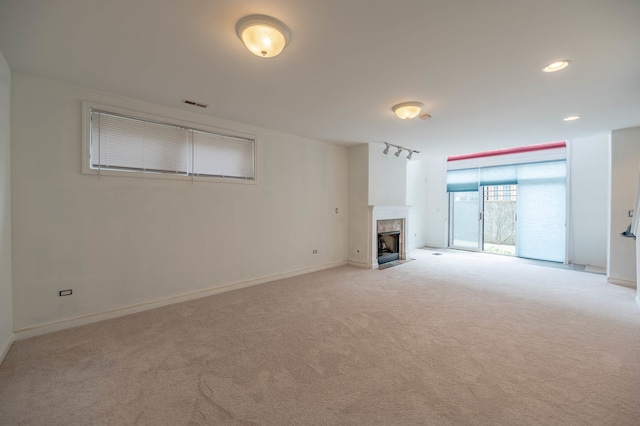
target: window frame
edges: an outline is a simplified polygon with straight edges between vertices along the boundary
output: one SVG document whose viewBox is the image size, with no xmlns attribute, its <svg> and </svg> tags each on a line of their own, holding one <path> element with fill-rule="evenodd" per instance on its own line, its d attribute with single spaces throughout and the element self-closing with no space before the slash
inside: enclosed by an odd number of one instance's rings
<svg viewBox="0 0 640 426">
<path fill-rule="evenodd" d="M 258 184 L 258 139 L 255 135 L 239 131 L 220 128 L 159 115 L 91 102 L 82 101 L 82 174 L 98 176 L 111 176 L 177 180 L 188 181 L 200 181 L 224 183 L 253 184 Z M 199 175 L 192 173 L 182 175 L 170 173 L 137 171 L 131 170 L 118 170 L 91 168 L 91 113 L 92 109 L 123 116 L 125 117 L 187 128 L 191 130 L 205 132 L 225 137 L 253 140 L 253 179 Z"/>
</svg>

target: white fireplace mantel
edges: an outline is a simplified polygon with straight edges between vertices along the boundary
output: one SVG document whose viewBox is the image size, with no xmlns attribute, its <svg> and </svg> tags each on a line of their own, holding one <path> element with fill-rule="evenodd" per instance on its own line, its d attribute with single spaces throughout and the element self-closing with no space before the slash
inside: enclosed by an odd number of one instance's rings
<svg viewBox="0 0 640 426">
<path fill-rule="evenodd" d="M 402 219 L 404 224 L 403 229 L 405 244 L 403 244 L 400 253 L 400 259 L 406 259 L 406 242 L 408 226 L 408 214 L 410 206 L 404 205 L 372 205 L 367 207 L 369 208 L 369 227 L 370 231 L 369 235 L 370 257 L 369 267 L 374 269 L 378 267 L 377 256 L 378 252 L 377 243 L 378 245 L 377 220 Z"/>
</svg>

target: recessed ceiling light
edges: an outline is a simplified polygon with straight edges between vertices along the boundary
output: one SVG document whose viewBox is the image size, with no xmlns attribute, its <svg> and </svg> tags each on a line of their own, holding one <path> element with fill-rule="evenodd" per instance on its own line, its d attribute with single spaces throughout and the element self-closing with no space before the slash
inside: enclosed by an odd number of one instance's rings
<svg viewBox="0 0 640 426">
<path fill-rule="evenodd" d="M 563 118 L 563 121 L 574 121 L 580 119 L 581 117 L 577 115 L 572 115 L 574 116 L 570 116 Z"/>
<path fill-rule="evenodd" d="M 541 70 L 548 73 L 551 72 L 555 72 L 561 70 L 565 68 L 569 65 L 571 61 L 566 59 L 564 60 L 556 61 L 547 65 Z"/>
</svg>

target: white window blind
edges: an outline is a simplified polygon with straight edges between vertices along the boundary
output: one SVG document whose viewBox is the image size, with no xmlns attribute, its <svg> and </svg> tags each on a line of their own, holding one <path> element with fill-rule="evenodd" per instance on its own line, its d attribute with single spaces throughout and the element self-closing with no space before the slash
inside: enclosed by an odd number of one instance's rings
<svg viewBox="0 0 640 426">
<path fill-rule="evenodd" d="M 129 118 L 100 111 L 92 110 L 91 115 L 91 162 L 93 168 L 180 174 L 187 174 L 188 166 L 188 137 L 186 129 L 175 126 Z"/>
<path fill-rule="evenodd" d="M 478 181 L 478 168 L 474 169 L 468 169 L 449 171 L 447 173 L 447 192 L 458 192 L 477 191 L 479 186 Z"/>
<path fill-rule="evenodd" d="M 479 169 L 479 185 L 483 186 L 498 185 L 509 185 L 517 183 L 518 179 L 517 170 L 515 166 L 496 166 L 494 167 L 483 167 Z"/>
<path fill-rule="evenodd" d="M 565 244 L 566 190 L 566 165 L 564 161 L 518 165 L 517 214 L 518 256 L 528 258 L 560 262 L 565 261 Z"/>
<path fill-rule="evenodd" d="M 220 134 L 168 123 L 146 119 L 90 108 L 90 169 L 105 170 L 199 176 L 234 179 L 255 180 L 254 166 L 255 140 L 238 136 Z"/>
<path fill-rule="evenodd" d="M 243 178 L 247 176 L 253 176 L 253 141 L 249 141 L 232 137 L 228 137 L 200 131 L 193 131 L 194 162 L 193 173 L 197 175 L 217 176 L 222 177 Z"/>
</svg>

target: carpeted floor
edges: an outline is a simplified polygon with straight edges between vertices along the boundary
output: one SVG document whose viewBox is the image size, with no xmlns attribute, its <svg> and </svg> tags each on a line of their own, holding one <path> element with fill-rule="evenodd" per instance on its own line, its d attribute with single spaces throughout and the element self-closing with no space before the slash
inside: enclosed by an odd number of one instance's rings
<svg viewBox="0 0 640 426">
<path fill-rule="evenodd" d="M 307 425 L 350 424 L 359 425 L 640 425 L 640 311 L 634 301 L 635 290 L 607 284 L 604 275 L 540 266 L 507 257 L 450 252 L 434 257 L 430 251 L 418 250 L 410 255 L 417 260 L 384 270 L 366 270 L 346 266 L 227 293 L 21 341 L 15 342 L 0 370 L 0 423 L 4 425 L 195 425 L 206 424 Z"/>
</svg>

